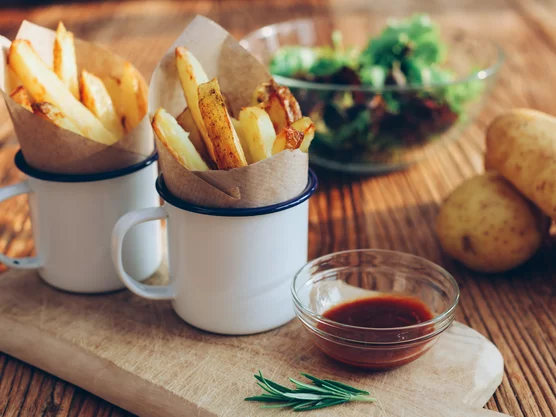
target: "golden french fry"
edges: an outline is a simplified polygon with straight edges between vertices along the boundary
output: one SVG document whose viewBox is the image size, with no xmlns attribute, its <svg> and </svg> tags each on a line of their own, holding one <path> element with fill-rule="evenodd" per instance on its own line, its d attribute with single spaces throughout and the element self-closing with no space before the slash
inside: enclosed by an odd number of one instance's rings
<svg viewBox="0 0 556 417">
<path fill-rule="evenodd" d="M 213 148 L 214 156 L 214 161 L 219 169 L 231 169 L 246 166 L 247 162 L 237 133 L 234 128 L 229 114 L 225 106 L 224 101 L 217 80 L 214 79 L 208 82 L 200 84 L 198 88 L 199 103 L 199 107 L 201 115 Z"/>
<path fill-rule="evenodd" d="M 264 109 L 269 115 L 276 132 L 280 132 L 284 128 L 290 125 L 302 117 L 300 106 L 288 87 L 278 85 L 272 78 L 269 82 L 263 83 L 255 90 L 253 98 L 253 103 Z"/>
<path fill-rule="evenodd" d="M 199 109 L 199 98 L 198 89 L 200 84 L 208 82 L 209 80 L 203 68 L 196 58 L 184 47 L 178 47 L 175 49 L 176 65 L 182 88 L 187 105 L 205 143 L 206 148 L 211 158 L 215 160 L 213 145 L 211 140 L 208 135 L 207 130 Z"/>
<path fill-rule="evenodd" d="M 129 62 L 125 62 L 124 69 L 121 81 L 121 102 L 123 115 L 122 118 L 126 132 L 129 132 L 138 125 L 147 112 L 147 104 L 144 98 L 145 94 L 142 81 L 136 69 Z"/>
<path fill-rule="evenodd" d="M 53 71 L 49 69 L 42 59 L 38 56 L 29 42 L 25 40 L 14 40 L 11 45 L 8 57 L 9 66 L 11 67 L 22 82 L 26 90 L 36 102 L 48 102 L 54 105 L 73 122 L 83 136 L 100 143 L 108 145 L 114 144 L 118 139 L 109 131 L 102 124 L 82 103 L 75 98 Z"/>
<path fill-rule="evenodd" d="M 300 150 L 307 153 L 309 149 L 311 143 L 315 135 L 315 126 L 312 120 L 308 117 L 302 117 L 302 118 L 293 123 L 291 126 L 298 131 L 303 133 L 303 140 L 299 147 Z"/>
<path fill-rule="evenodd" d="M 212 160 L 206 148 L 204 140 L 195 122 L 191 113 L 190 108 L 186 108 L 185 110 L 176 117 L 178 124 L 189 134 L 189 138 L 199 153 L 205 161 L 212 161 Z"/>
<path fill-rule="evenodd" d="M 10 96 L 14 101 L 22 106 L 31 112 L 33 112 L 33 111 L 31 107 L 31 102 L 25 89 L 23 86 L 18 86 L 10 95 Z"/>
<path fill-rule="evenodd" d="M 75 123 L 64 114 L 59 108 L 52 104 L 47 102 L 32 103 L 32 110 L 34 114 L 42 118 L 51 122 L 57 126 L 83 136 L 83 134 Z"/>
<path fill-rule="evenodd" d="M 53 53 L 53 69 L 59 78 L 76 98 L 79 99 L 78 73 L 77 68 L 73 33 L 66 30 L 65 25 L 61 22 L 59 22 L 56 32 Z"/>
<path fill-rule="evenodd" d="M 278 153 L 284 150 L 294 150 L 299 148 L 303 140 L 303 133 L 297 130 L 291 126 L 287 126 L 277 135 L 273 145 L 272 152 L 273 155 Z"/>
<path fill-rule="evenodd" d="M 153 128 L 158 138 L 179 163 L 189 170 L 194 171 L 207 171 L 209 168 L 200 155 L 191 141 L 188 134 L 178 123 L 173 117 L 162 108 L 158 108 L 153 118 L 152 123 Z"/>
<path fill-rule="evenodd" d="M 250 164 L 257 162 L 272 156 L 272 149 L 276 138 L 276 134 L 269 115 L 262 109 L 258 107 L 247 107 L 242 109 L 239 115 L 239 120 L 240 130 L 236 129 L 240 138 L 241 144 L 246 156 L 247 162 Z"/>
<path fill-rule="evenodd" d="M 309 147 L 314 137 L 315 131 L 315 125 L 309 117 L 303 117 L 291 125 L 283 129 L 277 136 L 274 142 L 272 150 L 273 155 L 287 149 L 292 150 L 299 149 L 304 152 L 308 152 Z"/>
<path fill-rule="evenodd" d="M 81 99 L 83 103 L 102 123 L 102 124 L 118 138 L 121 138 L 124 134 L 124 130 L 119 117 L 115 109 L 111 98 L 101 79 L 83 69 L 80 79 L 80 85 Z"/>
<path fill-rule="evenodd" d="M 123 109 L 124 105 L 122 97 L 121 80 L 115 77 L 110 76 L 106 76 L 101 79 L 104 85 L 109 94 L 115 109 L 119 117 L 122 125 L 122 117 L 124 113 Z"/>
</svg>

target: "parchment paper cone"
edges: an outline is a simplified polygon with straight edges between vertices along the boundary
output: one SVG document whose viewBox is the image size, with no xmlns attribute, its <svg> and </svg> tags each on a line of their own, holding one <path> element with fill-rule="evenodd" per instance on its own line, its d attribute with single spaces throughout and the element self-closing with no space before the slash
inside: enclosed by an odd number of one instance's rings
<svg viewBox="0 0 556 417">
<path fill-rule="evenodd" d="M 154 151 L 153 135 L 147 114 L 135 129 L 111 146 L 103 145 L 66 130 L 60 128 L 34 115 L 13 101 L 9 95 L 18 84 L 7 64 L 7 55 L 11 41 L 0 36 L 0 45 L 2 49 L 0 68 L 0 87 L 15 129 L 25 159 L 32 167 L 48 172 L 70 174 L 85 174 L 105 172 L 123 168 L 142 161 Z M 125 60 L 100 46 L 75 38 L 75 44 L 78 70 L 85 69 L 100 77 L 114 77 L 121 79 Z M 29 39 L 37 52 L 48 65 L 52 62 L 55 32 L 24 20 L 15 39 Z M 141 79 L 145 92 L 147 88 L 145 80 Z M 149 99 L 145 94 L 145 100 Z"/>
<path fill-rule="evenodd" d="M 172 157 L 163 144 L 156 140 L 160 163 L 166 185 L 172 194 L 186 201 L 207 207 L 220 208 L 253 208 L 279 203 L 295 197 L 303 191 L 307 183 L 308 169 L 308 155 L 300 151 L 286 151 L 267 159 L 246 167 L 225 171 L 188 171 Z M 214 22 L 202 16 L 197 16 L 177 39 L 156 67 L 151 80 L 149 95 L 149 110 L 151 114 L 161 106 L 174 116 L 182 112 L 186 105 L 176 68 L 174 51 L 177 46 L 184 46 L 189 49 L 202 65 L 209 78 L 217 77 L 229 109 L 233 115 L 237 115 L 242 107 L 250 105 L 253 92 L 260 83 L 269 80 L 271 76 L 263 65 L 237 42 L 228 32 Z"/>
</svg>

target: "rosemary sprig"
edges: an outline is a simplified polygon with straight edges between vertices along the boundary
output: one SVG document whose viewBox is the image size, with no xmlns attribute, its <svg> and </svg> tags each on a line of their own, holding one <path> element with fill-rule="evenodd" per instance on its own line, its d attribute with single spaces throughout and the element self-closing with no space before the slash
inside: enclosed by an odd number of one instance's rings
<svg viewBox="0 0 556 417">
<path fill-rule="evenodd" d="M 263 377 L 261 370 L 258 374 L 253 376 L 257 379 L 257 385 L 266 392 L 260 395 L 245 398 L 246 401 L 254 401 L 268 403 L 272 403 L 269 405 L 264 405 L 260 408 L 291 408 L 295 411 L 306 411 L 318 409 L 346 403 L 352 401 L 375 402 L 375 398 L 371 397 L 369 392 L 355 388 L 337 381 L 327 380 L 323 380 L 305 373 L 300 374 L 310 380 L 312 384 L 301 382 L 292 378 L 288 379 L 295 385 L 295 389 L 289 388 L 267 379 Z"/>
</svg>

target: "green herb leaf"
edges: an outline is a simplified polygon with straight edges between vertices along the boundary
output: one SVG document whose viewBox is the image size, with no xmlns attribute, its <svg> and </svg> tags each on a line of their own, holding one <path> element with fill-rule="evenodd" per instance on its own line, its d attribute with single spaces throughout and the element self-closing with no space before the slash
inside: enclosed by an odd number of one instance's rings
<svg viewBox="0 0 556 417">
<path fill-rule="evenodd" d="M 375 398 L 370 397 L 370 394 L 366 391 L 355 388 L 337 381 L 323 380 L 308 374 L 303 373 L 301 374 L 313 383 L 313 385 L 290 378 L 290 381 L 296 385 L 295 389 L 291 389 L 263 377 L 261 372 L 255 376 L 258 385 L 266 392 L 261 395 L 244 398 L 247 401 L 255 401 L 272 404 L 264 405 L 260 408 L 290 408 L 295 411 L 306 411 L 333 406 L 352 401 L 375 402 Z"/>
</svg>

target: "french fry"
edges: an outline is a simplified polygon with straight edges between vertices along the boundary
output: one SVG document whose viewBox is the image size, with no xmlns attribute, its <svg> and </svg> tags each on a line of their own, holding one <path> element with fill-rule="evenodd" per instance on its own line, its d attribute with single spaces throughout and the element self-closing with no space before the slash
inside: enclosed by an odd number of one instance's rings
<svg viewBox="0 0 556 417">
<path fill-rule="evenodd" d="M 247 107 L 242 109 L 239 115 L 239 122 L 241 131 L 238 131 L 242 147 L 245 153 L 247 161 L 250 164 L 257 162 L 272 156 L 272 149 L 276 138 L 276 134 L 269 115 L 262 109 L 258 107 Z"/>
<path fill-rule="evenodd" d="M 273 145 L 272 152 L 273 155 L 285 150 L 293 150 L 298 149 L 303 141 L 303 133 L 297 130 L 291 126 L 287 126 L 277 135 Z"/>
<path fill-rule="evenodd" d="M 270 81 L 262 84 L 255 90 L 253 98 L 253 103 L 264 109 L 269 115 L 276 132 L 280 132 L 284 128 L 290 125 L 302 117 L 301 109 L 297 101 L 291 92 L 287 87 L 278 85 L 272 78 Z"/>
<path fill-rule="evenodd" d="M 302 118 L 293 123 L 291 126 L 298 131 L 303 133 L 303 140 L 298 149 L 302 151 L 307 153 L 309 149 L 311 143 L 314 138 L 315 134 L 315 126 L 312 120 L 308 117 L 302 117 Z"/>
<path fill-rule="evenodd" d="M 75 98 L 79 99 L 78 73 L 77 68 L 73 33 L 67 31 L 63 23 L 59 22 L 56 32 L 53 53 L 53 67 L 54 71 L 59 78 L 66 86 L 74 96 Z"/>
<path fill-rule="evenodd" d="M 31 107 L 31 102 L 25 89 L 23 86 L 18 86 L 10 95 L 10 96 L 14 101 L 22 106 L 31 112 L 33 112 L 32 108 Z"/>
<path fill-rule="evenodd" d="M 242 128 L 239 120 L 233 117 L 231 117 L 232 124 L 237 133 L 240 138 L 240 142 L 241 140 L 242 132 Z"/>
<path fill-rule="evenodd" d="M 52 104 L 47 102 L 38 102 L 31 105 L 33 113 L 38 116 L 42 118 L 51 122 L 57 126 L 83 136 L 83 134 L 75 123 L 64 114 L 59 108 Z"/>
<path fill-rule="evenodd" d="M 284 129 L 277 135 L 272 148 L 272 154 L 275 154 L 287 149 L 292 150 L 299 149 L 304 152 L 308 152 L 309 147 L 314 137 L 315 131 L 315 125 L 309 117 L 303 117 Z"/>
<path fill-rule="evenodd" d="M 205 161 L 212 161 L 212 160 L 206 148 L 204 140 L 194 120 L 189 107 L 181 113 L 176 117 L 178 124 L 189 134 L 189 138 L 199 153 Z"/>
<path fill-rule="evenodd" d="M 50 70 L 41 58 L 35 52 L 29 41 L 23 40 L 14 40 L 11 45 L 8 56 L 9 65 L 20 79 L 28 92 L 36 102 L 48 102 L 60 109 L 61 113 L 67 116 L 84 136 L 97 142 L 108 145 L 114 144 L 118 139 L 109 131 L 103 125 L 81 102 L 76 99 L 54 72 Z"/>
<path fill-rule="evenodd" d="M 124 135 L 124 130 L 119 117 L 115 109 L 111 98 L 101 79 L 90 73 L 82 69 L 80 80 L 80 90 L 82 103 L 101 121 L 103 125 L 119 139 Z"/>
<path fill-rule="evenodd" d="M 124 113 L 124 105 L 122 97 L 121 80 L 115 77 L 110 76 L 106 76 L 102 78 L 102 80 L 104 85 L 109 94 L 115 109 L 120 119 L 122 126 L 123 122 L 122 117 Z"/>
<path fill-rule="evenodd" d="M 135 68 L 129 63 L 129 62 L 125 62 L 124 69 L 121 81 L 121 102 L 123 115 L 122 117 L 126 132 L 129 132 L 138 125 L 147 112 L 147 104 L 144 98 L 145 94 L 140 77 Z"/>
<path fill-rule="evenodd" d="M 187 169 L 193 171 L 207 171 L 209 168 L 200 155 L 191 141 L 188 134 L 178 123 L 172 116 L 160 107 L 156 112 L 153 118 L 152 123 L 153 128 L 158 138 L 173 156 Z"/>
<path fill-rule="evenodd" d="M 175 49 L 176 65 L 182 88 L 187 105 L 205 143 L 206 148 L 212 160 L 216 160 L 212 142 L 209 136 L 199 108 L 199 96 L 198 89 L 200 84 L 210 81 L 201 65 L 193 55 L 185 47 L 178 47 Z"/>
<path fill-rule="evenodd" d="M 225 106 L 223 98 L 217 80 L 214 79 L 208 82 L 200 84 L 198 88 L 199 104 L 199 109 L 205 126 L 213 148 L 214 156 L 214 161 L 219 169 L 229 169 L 247 166 L 247 162 L 238 136 L 234 128 L 229 114 Z"/>
</svg>

